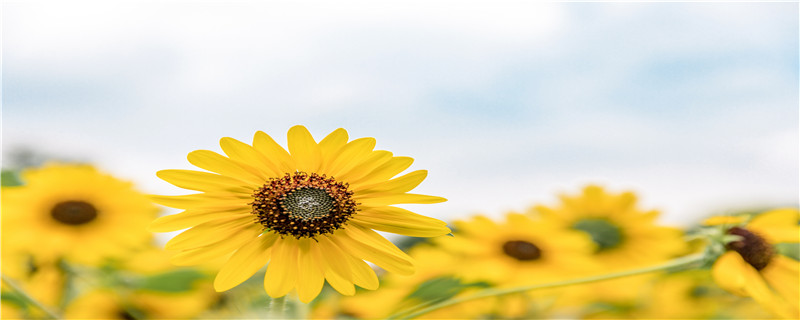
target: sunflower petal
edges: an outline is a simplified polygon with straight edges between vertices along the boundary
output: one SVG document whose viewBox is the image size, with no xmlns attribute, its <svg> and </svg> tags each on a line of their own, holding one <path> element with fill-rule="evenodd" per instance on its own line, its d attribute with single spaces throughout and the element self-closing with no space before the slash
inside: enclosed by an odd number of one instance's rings
<svg viewBox="0 0 800 320">
<path fill-rule="evenodd" d="M 321 152 L 319 147 L 308 130 L 303 126 L 298 125 L 291 128 L 288 133 L 288 142 L 289 152 L 295 160 L 298 168 L 298 170 L 308 172 L 318 172 L 321 162 Z"/>
<path fill-rule="evenodd" d="M 344 278 L 332 270 L 328 268 L 324 268 L 323 272 L 326 279 L 329 284 L 338 292 L 343 295 L 350 296 L 355 295 L 355 288 L 352 282 Z"/>
<path fill-rule="evenodd" d="M 414 160 L 409 157 L 394 157 L 385 163 L 379 166 L 362 178 L 351 183 L 354 187 L 372 184 L 378 182 L 383 182 L 395 176 L 410 167 Z"/>
<path fill-rule="evenodd" d="M 393 155 L 391 152 L 383 150 L 377 150 L 372 152 L 367 156 L 361 162 L 340 174 L 338 177 L 343 181 L 356 181 L 362 178 L 374 169 L 390 160 Z"/>
<path fill-rule="evenodd" d="M 448 227 L 440 225 L 439 223 L 431 224 L 424 224 L 415 222 L 399 220 L 392 220 L 372 219 L 366 216 L 357 216 L 351 219 L 352 221 L 366 228 L 414 237 L 433 237 L 451 233 L 451 231 Z"/>
<path fill-rule="evenodd" d="M 378 193 L 382 192 L 395 193 L 404 193 L 410 191 L 418 186 L 427 176 L 427 170 L 417 170 L 396 178 L 383 182 L 364 187 L 358 192 L 362 194 L 369 193 Z"/>
<path fill-rule="evenodd" d="M 374 271 L 367 263 L 362 260 L 352 256 L 348 254 L 344 255 L 344 256 L 348 263 L 352 272 L 352 276 L 354 284 L 366 289 L 371 290 L 377 289 L 379 285 L 379 281 Z"/>
<path fill-rule="evenodd" d="M 278 237 L 278 236 L 272 233 L 267 233 L 250 241 L 246 244 L 238 249 L 222 267 L 214 280 L 214 287 L 217 292 L 226 291 L 238 285 L 246 280 L 262 267 L 269 261 L 270 249 Z"/>
<path fill-rule="evenodd" d="M 250 188 L 248 183 L 231 177 L 205 172 L 190 170 L 183 170 L 174 169 L 170 170 L 162 170 L 155 173 L 159 178 L 181 188 L 198 191 L 221 190 L 228 190 L 232 192 L 243 193 L 252 193 L 252 189 Z"/>
<path fill-rule="evenodd" d="M 369 232 L 362 230 L 358 230 L 354 232 L 343 232 L 332 238 L 336 244 L 343 248 L 347 248 L 349 252 L 353 252 L 355 256 L 372 262 L 384 269 L 393 272 L 404 275 L 409 275 L 414 273 L 414 267 L 411 258 L 401 251 L 387 240 L 381 236 L 375 233 L 376 237 Z M 361 228 L 352 224 L 344 231 Z M 356 238 L 351 237 L 352 233 Z"/>
<path fill-rule="evenodd" d="M 337 177 L 346 172 L 360 162 L 356 160 L 364 158 L 374 149 L 376 142 L 375 138 L 359 138 L 347 143 L 341 150 L 341 151 L 331 163 L 326 173 L 331 176 Z"/>
<path fill-rule="evenodd" d="M 308 303 L 316 297 L 320 293 L 325 281 L 323 273 L 319 265 L 319 261 L 315 259 L 314 253 L 312 253 L 311 248 L 312 244 L 310 238 L 299 239 L 298 264 L 298 272 L 299 274 L 297 284 L 297 290 L 299 299 L 304 303 Z"/>
<path fill-rule="evenodd" d="M 199 247 L 182 251 L 171 257 L 170 262 L 176 265 L 184 266 L 199 265 L 207 263 L 231 254 L 252 239 L 258 235 L 262 231 L 256 226 L 245 229 L 241 232 L 235 233 L 229 237 L 220 240 L 207 246 Z"/>
<path fill-rule="evenodd" d="M 220 140 L 220 145 L 225 154 L 233 160 L 243 163 L 251 164 L 253 168 L 260 171 L 264 177 L 274 177 L 282 175 L 282 173 L 278 165 L 269 160 L 251 146 L 247 144 L 232 138 L 225 137 Z"/>
<path fill-rule="evenodd" d="M 338 128 L 322 139 L 319 143 L 322 159 L 322 166 L 319 171 L 326 172 L 329 168 L 336 156 L 346 144 L 349 137 L 347 131 L 341 128 Z"/>
<path fill-rule="evenodd" d="M 414 203 L 421 204 L 429 204 L 445 202 L 447 199 L 441 197 L 435 196 L 415 194 L 382 194 L 363 195 L 357 194 L 352 197 L 364 207 L 374 207 L 398 204 L 410 204 Z"/>
<path fill-rule="evenodd" d="M 297 169 L 295 163 L 290 154 L 267 134 L 261 131 L 257 131 L 254 136 L 253 141 L 253 146 L 255 150 L 262 154 L 265 158 L 269 159 L 279 165 L 280 172 L 293 172 Z"/>
<path fill-rule="evenodd" d="M 238 216 L 243 219 L 245 215 L 250 215 L 251 208 L 241 208 L 233 210 L 193 213 L 193 211 L 189 210 L 176 214 L 159 217 L 148 226 L 147 230 L 151 232 L 168 232 L 180 230 L 188 228 L 213 220 L 221 218 Z"/>
<path fill-rule="evenodd" d="M 197 150 L 189 153 L 187 156 L 188 161 L 199 168 L 218 173 L 225 176 L 229 176 L 246 182 L 252 185 L 259 186 L 264 183 L 265 177 L 259 175 L 256 170 L 249 166 L 228 158 L 215 152 L 207 150 Z"/>
<path fill-rule="evenodd" d="M 213 207 L 220 210 L 234 209 L 248 207 L 246 197 L 238 197 L 231 195 L 227 195 L 223 197 L 216 197 L 207 193 L 202 193 L 200 194 L 195 194 L 172 196 L 149 195 L 149 198 L 154 202 L 168 207 L 181 209 L 192 208 L 200 208 Z"/>
<path fill-rule="evenodd" d="M 340 257 L 347 255 L 328 237 L 324 236 L 319 238 L 319 247 L 322 258 L 330 269 L 339 275 L 344 279 L 348 281 L 352 281 L 350 266 Z"/>
<path fill-rule="evenodd" d="M 214 220 L 201 224 L 184 231 L 173 238 L 166 243 L 165 249 L 170 250 L 174 250 L 189 249 L 204 246 L 218 241 L 235 233 L 240 232 L 254 224 L 252 219 L 245 217 L 244 218 L 236 216 Z"/>
<path fill-rule="evenodd" d="M 272 258 L 267 268 L 264 280 L 264 287 L 268 295 L 273 298 L 277 298 L 286 295 L 290 290 L 296 286 L 297 276 L 297 240 L 293 237 L 285 237 L 276 241 L 272 248 Z"/>
</svg>

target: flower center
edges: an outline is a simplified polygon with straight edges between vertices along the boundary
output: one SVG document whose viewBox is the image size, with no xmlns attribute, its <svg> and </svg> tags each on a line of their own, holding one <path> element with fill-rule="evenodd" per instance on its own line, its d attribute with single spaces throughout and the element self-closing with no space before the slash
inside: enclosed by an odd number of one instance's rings
<svg viewBox="0 0 800 320">
<path fill-rule="evenodd" d="M 589 234 L 593 242 L 596 243 L 598 252 L 613 248 L 621 244 L 623 240 L 623 235 L 619 227 L 605 219 L 594 218 L 580 219 L 572 225 L 572 228 L 578 230 L 583 231 Z"/>
<path fill-rule="evenodd" d="M 50 213 L 52 218 L 61 223 L 75 226 L 88 223 L 94 220 L 97 216 L 97 211 L 95 207 L 87 202 L 79 201 L 65 201 L 57 204 L 52 208 Z"/>
<path fill-rule="evenodd" d="M 331 233 L 338 229 L 358 210 L 356 202 L 352 198 L 353 192 L 348 190 L 348 185 L 315 173 L 296 172 L 279 178 L 272 178 L 253 194 L 254 200 L 251 204 L 257 221 L 264 226 L 265 230 L 270 230 L 283 235 L 291 235 L 297 238 L 307 237 L 314 239 L 317 235 Z"/>
<path fill-rule="evenodd" d="M 765 268 L 775 254 L 775 251 L 771 245 L 762 237 L 746 229 L 739 227 L 733 227 L 727 231 L 728 234 L 737 235 L 743 238 L 740 240 L 731 242 L 726 245 L 726 248 L 738 252 L 746 262 L 752 266 L 757 270 L 761 270 Z"/>
<path fill-rule="evenodd" d="M 507 255 L 520 261 L 530 261 L 539 259 L 541 256 L 541 250 L 537 246 L 530 242 L 521 240 L 511 240 L 513 241 L 508 241 L 503 244 L 503 252 Z"/>
</svg>

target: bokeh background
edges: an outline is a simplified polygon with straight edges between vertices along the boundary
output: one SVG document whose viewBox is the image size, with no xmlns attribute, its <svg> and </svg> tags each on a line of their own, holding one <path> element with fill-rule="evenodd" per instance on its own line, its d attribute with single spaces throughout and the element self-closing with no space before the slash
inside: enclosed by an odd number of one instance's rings
<svg viewBox="0 0 800 320">
<path fill-rule="evenodd" d="M 429 169 L 429 178 L 415 192 L 446 196 L 450 201 L 417 212 L 449 220 L 475 213 L 498 215 L 508 210 L 520 211 L 534 203 L 553 203 L 558 192 L 577 193 L 586 183 L 598 183 L 612 190 L 634 190 L 642 197 L 643 208 L 660 208 L 664 222 L 687 225 L 705 216 L 739 209 L 798 205 L 798 3 L 547 3 L 496 1 L 346 1 L 324 2 L 288 1 L 59 1 L 4 1 L 2 8 L 2 139 L 3 167 L 11 169 L 51 159 L 90 162 L 149 193 L 178 194 L 182 192 L 155 177 L 156 170 L 191 167 L 184 155 L 195 149 L 219 150 L 218 139 L 226 135 L 248 142 L 259 129 L 284 142 L 288 127 L 303 123 L 318 139 L 338 127 L 346 128 L 352 137 L 376 136 L 379 148 L 417 159 L 412 169 Z"/>
</svg>

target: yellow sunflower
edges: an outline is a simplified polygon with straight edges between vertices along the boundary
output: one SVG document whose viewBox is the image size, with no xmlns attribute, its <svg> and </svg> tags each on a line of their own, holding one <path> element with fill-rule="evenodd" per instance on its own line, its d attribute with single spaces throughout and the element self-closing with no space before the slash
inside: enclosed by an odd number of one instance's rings
<svg viewBox="0 0 800 320">
<path fill-rule="evenodd" d="M 413 158 L 393 156 L 391 152 L 374 149 L 375 138 L 361 138 L 350 141 L 345 129 L 337 129 L 317 143 L 305 127 L 296 125 L 288 131 L 288 152 L 262 131 L 255 134 L 252 146 L 230 138 L 222 138 L 220 144 L 226 156 L 207 150 L 200 150 L 189 153 L 188 162 L 211 172 L 184 170 L 164 170 L 157 173 L 159 177 L 179 187 L 201 192 L 195 194 L 179 196 L 153 196 L 154 200 L 162 205 L 186 210 L 178 214 L 162 217 L 153 222 L 149 230 L 160 232 L 174 231 L 189 228 L 169 241 L 165 248 L 180 251 L 172 261 L 180 265 L 198 264 L 215 257 L 231 255 L 217 275 L 213 285 L 218 292 L 237 286 L 269 262 L 264 279 L 265 291 L 272 297 L 282 297 L 296 287 L 301 302 L 309 302 L 319 294 L 325 280 L 335 289 L 346 296 L 354 294 L 354 284 L 370 290 L 378 288 L 378 279 L 366 260 L 392 272 L 407 274 L 415 272 L 411 258 L 374 230 L 421 237 L 439 236 L 450 232 L 445 223 L 392 205 L 414 203 L 436 203 L 446 201 L 440 197 L 407 193 L 424 180 L 428 172 L 420 169 L 395 178 L 412 164 Z"/>
<path fill-rule="evenodd" d="M 559 207 L 536 206 L 535 210 L 544 220 L 562 227 L 584 232 L 589 235 L 597 247 L 592 257 L 606 266 L 624 268 L 662 261 L 684 253 L 688 249 L 682 238 L 683 232 L 678 228 L 659 226 L 656 221 L 660 212 L 654 210 L 642 211 L 636 205 L 637 199 L 633 193 L 609 194 L 600 186 L 591 185 L 584 188 L 581 194 L 576 196 L 560 195 L 561 203 Z"/>
<path fill-rule="evenodd" d="M 23 186 L 2 187 L 2 250 L 12 252 L 28 252 L 34 256 L 37 262 L 45 263 L 61 258 L 71 261 L 89 264 L 99 264 L 103 259 L 125 256 L 130 248 L 138 247 L 152 240 L 152 235 L 145 230 L 157 213 L 157 209 L 146 196 L 134 190 L 131 184 L 100 172 L 88 165 L 51 164 L 37 169 L 29 169 L 22 172 Z"/>
<path fill-rule="evenodd" d="M 588 257 L 594 248 L 589 238 L 585 234 L 562 228 L 557 228 L 550 224 L 535 220 L 526 215 L 515 213 L 508 213 L 503 221 L 496 222 L 486 216 L 475 216 L 468 220 L 454 222 L 457 231 L 455 237 L 436 239 L 436 244 L 462 258 L 464 262 L 456 269 L 456 275 L 468 281 L 486 281 L 498 287 L 509 287 L 550 282 L 585 275 L 585 270 L 594 264 Z"/>
<path fill-rule="evenodd" d="M 800 262 L 784 255 L 774 246 L 783 243 L 800 243 L 800 210 L 788 208 L 769 211 L 755 217 L 746 224 L 721 224 L 725 234 L 738 236 L 738 240 L 726 244 L 726 251 L 716 260 L 712 268 L 712 276 L 719 286 L 735 294 L 751 297 L 768 310 L 781 317 L 796 319 L 800 317 Z M 736 220 L 718 218 L 705 221 L 708 224 L 715 224 L 721 221 L 736 222 Z"/>
<path fill-rule="evenodd" d="M 656 221 L 660 212 L 654 210 L 644 211 L 637 207 L 637 198 L 631 191 L 617 194 L 608 193 L 601 186 L 589 185 L 578 196 L 560 195 L 561 202 L 558 206 L 550 207 L 539 205 L 534 208 L 533 213 L 539 216 L 545 221 L 560 228 L 577 231 L 589 236 L 596 247 L 590 256 L 596 263 L 593 273 L 597 274 L 624 270 L 656 264 L 685 253 L 688 248 L 682 238 L 683 232 L 678 228 L 659 226 Z M 636 300 L 643 292 L 653 276 L 648 274 L 591 283 L 573 287 L 561 302 L 569 304 L 584 304 L 588 302 L 601 302 L 613 304 L 629 304 Z"/>
</svg>

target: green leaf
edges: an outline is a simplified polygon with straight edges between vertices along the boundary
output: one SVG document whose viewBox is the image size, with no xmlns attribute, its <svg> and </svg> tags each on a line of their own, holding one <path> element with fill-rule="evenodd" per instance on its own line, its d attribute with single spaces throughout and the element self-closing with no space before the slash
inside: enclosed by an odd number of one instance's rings
<svg viewBox="0 0 800 320">
<path fill-rule="evenodd" d="M 779 254 L 780 254 L 793 259 L 800 262 L 800 243 L 779 243 L 775 245 L 775 247 Z"/>
<path fill-rule="evenodd" d="M 455 296 L 465 289 L 470 288 L 486 288 L 490 286 L 487 282 L 462 283 L 461 279 L 450 276 L 442 276 L 440 277 L 432 278 L 420 284 L 415 291 L 414 291 L 405 298 L 408 300 L 415 299 L 423 301 L 436 301 L 448 299 Z"/>
<path fill-rule="evenodd" d="M 196 269 L 185 268 L 187 269 L 180 269 L 141 278 L 135 285 L 138 289 L 164 292 L 184 292 L 192 289 L 195 281 L 205 278 L 207 276 Z"/>
<path fill-rule="evenodd" d="M 1 300 L 6 303 L 10 303 L 16 305 L 21 308 L 26 308 L 28 304 L 26 300 L 17 293 L 15 292 L 11 292 L 3 291 L 0 295 L 0 300 Z"/>
<path fill-rule="evenodd" d="M 18 174 L 17 172 L 9 170 L 3 170 L 1 171 L 0 172 L 0 185 L 5 186 L 18 186 L 23 184 L 21 180 L 19 179 Z"/>
</svg>

